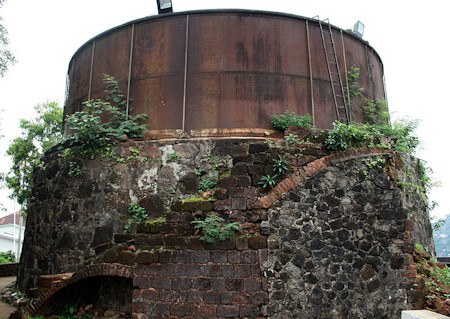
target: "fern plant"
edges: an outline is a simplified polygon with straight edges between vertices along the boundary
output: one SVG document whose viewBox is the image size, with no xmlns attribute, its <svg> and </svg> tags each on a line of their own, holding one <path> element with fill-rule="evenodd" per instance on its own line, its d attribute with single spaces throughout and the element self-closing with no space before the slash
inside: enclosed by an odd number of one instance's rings
<svg viewBox="0 0 450 319">
<path fill-rule="evenodd" d="M 200 220 L 196 219 L 190 223 L 195 224 L 194 228 L 203 230 L 203 236 L 200 237 L 201 240 L 208 243 L 213 243 L 218 240 L 224 240 L 235 237 L 237 233 L 241 230 L 241 225 L 239 222 L 235 222 L 231 223 L 223 218 L 214 214 L 209 214 L 204 220 Z"/>
</svg>

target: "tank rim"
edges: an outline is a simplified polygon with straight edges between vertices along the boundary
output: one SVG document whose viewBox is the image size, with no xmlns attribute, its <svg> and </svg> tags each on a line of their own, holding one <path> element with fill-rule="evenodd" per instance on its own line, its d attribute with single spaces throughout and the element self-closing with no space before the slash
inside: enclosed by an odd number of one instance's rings
<svg viewBox="0 0 450 319">
<path fill-rule="evenodd" d="M 310 22 L 317 23 L 317 19 L 310 18 L 303 16 L 287 13 L 272 11 L 241 9 L 205 9 L 201 10 L 193 10 L 176 12 L 143 17 L 133 20 L 127 22 L 104 31 L 101 33 L 93 37 L 80 46 L 73 55 L 69 63 L 68 74 L 74 59 L 84 48 L 90 45 L 93 41 L 106 36 L 116 31 L 129 26 L 146 21 L 158 20 L 170 17 L 194 14 L 204 14 L 227 13 L 239 13 L 260 15 L 273 16 L 295 19 L 305 20 Z M 351 32 L 338 27 L 332 24 L 330 24 L 332 28 L 341 31 L 369 47 L 378 58 L 383 68 L 383 63 L 378 53 L 369 43 L 369 42 L 360 38 Z"/>
</svg>

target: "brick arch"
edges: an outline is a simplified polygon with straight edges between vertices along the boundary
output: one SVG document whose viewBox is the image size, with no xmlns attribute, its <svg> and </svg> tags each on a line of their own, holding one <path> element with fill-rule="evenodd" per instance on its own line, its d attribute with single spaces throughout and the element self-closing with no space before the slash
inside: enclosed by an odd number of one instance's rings
<svg viewBox="0 0 450 319">
<path fill-rule="evenodd" d="M 304 166 L 299 168 L 292 174 L 291 174 L 273 188 L 268 194 L 261 198 L 259 200 L 260 207 L 268 208 L 284 194 L 288 192 L 294 187 L 317 173 L 333 165 L 334 162 L 349 160 L 369 155 L 370 156 L 375 156 L 392 153 L 391 149 L 373 148 L 359 148 L 357 149 L 349 150 L 332 153 L 331 155 L 325 156 L 309 163 Z"/>
<path fill-rule="evenodd" d="M 63 279 L 54 284 L 49 289 L 40 288 L 40 297 L 29 305 L 26 310 L 26 315 L 33 316 L 42 311 L 46 306 L 47 301 L 63 289 L 79 282 L 85 279 L 103 276 L 104 277 L 118 277 L 132 279 L 135 273 L 135 266 L 129 266 L 116 263 L 102 263 L 100 264 L 94 264 L 79 269 L 69 277 Z"/>
</svg>

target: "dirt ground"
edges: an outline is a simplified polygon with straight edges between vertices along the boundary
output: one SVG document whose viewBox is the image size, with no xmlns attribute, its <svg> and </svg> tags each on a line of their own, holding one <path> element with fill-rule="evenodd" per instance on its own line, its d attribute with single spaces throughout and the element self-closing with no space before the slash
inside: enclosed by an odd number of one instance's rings
<svg viewBox="0 0 450 319">
<path fill-rule="evenodd" d="M 14 307 L 8 304 L 3 302 L 0 299 L 0 319 L 7 318 L 8 318 L 10 314 L 14 312 L 16 309 L 16 307 Z M 12 282 L 16 280 L 16 277 L 0 277 L 0 292 L 8 285 Z"/>
</svg>

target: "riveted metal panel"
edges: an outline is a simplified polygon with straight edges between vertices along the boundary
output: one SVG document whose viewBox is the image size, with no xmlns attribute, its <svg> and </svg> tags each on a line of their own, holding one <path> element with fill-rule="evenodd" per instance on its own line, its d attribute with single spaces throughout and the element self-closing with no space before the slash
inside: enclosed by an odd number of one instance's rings
<svg viewBox="0 0 450 319">
<path fill-rule="evenodd" d="M 156 77 L 160 75 L 175 74 L 183 75 L 184 69 L 186 16 L 175 16 L 156 20 L 144 21 L 135 25 L 135 36 L 133 54 L 132 79 L 138 79 Z"/>
<path fill-rule="evenodd" d="M 287 110 L 296 112 L 298 114 L 304 114 L 311 113 L 309 102 L 309 81 L 307 78 L 293 75 L 283 75 L 270 73 L 244 72 L 226 72 L 221 74 L 221 128 L 271 128 L 270 118 L 274 114 L 280 114 Z"/>
<path fill-rule="evenodd" d="M 131 40 L 131 27 L 128 27 L 112 34 L 96 40 L 95 50 L 93 62 L 92 93 L 96 92 L 96 94 L 92 94 L 92 98 L 104 98 L 103 90 L 105 86 L 104 79 L 104 74 L 108 74 L 114 77 L 119 83 L 123 92 L 127 92 L 127 85 L 129 69 Z"/>
<path fill-rule="evenodd" d="M 372 93 L 373 98 L 380 99 L 384 99 L 385 97 L 384 86 L 384 82 L 382 81 L 384 72 L 383 73 L 383 68 L 382 64 L 378 63 L 378 59 L 377 56 L 371 48 L 368 48 L 367 53 L 368 54 L 369 68 L 371 70 L 372 74 L 372 81 L 373 95 Z"/>
<path fill-rule="evenodd" d="M 182 116 L 184 69 L 186 16 L 179 16 L 170 18 L 144 22 L 140 24 L 136 24 L 131 72 L 130 89 L 131 106 L 135 115 L 143 113 L 148 115 L 148 135 L 165 135 L 165 131 L 170 131 L 172 136 L 182 129 Z"/>
<path fill-rule="evenodd" d="M 90 78 L 90 74 L 92 51 L 92 46 L 87 46 L 84 50 L 79 53 L 76 58 L 73 58 L 69 68 L 68 77 L 68 88 L 66 100 L 66 104 L 64 108 L 64 118 L 69 115 L 79 111 L 82 109 L 82 102 L 88 100 Z"/>
<path fill-rule="evenodd" d="M 187 81 L 186 114 L 185 131 L 189 133 L 190 130 L 211 129 L 215 128 L 219 129 L 220 118 L 219 85 L 219 73 L 215 72 L 192 72 L 188 74 Z"/>
<path fill-rule="evenodd" d="M 311 55 L 311 59 L 313 78 L 320 80 L 320 79 L 324 80 L 329 81 L 328 68 L 327 70 L 326 58 L 324 52 L 322 41 L 321 34 L 319 26 L 316 22 L 309 22 L 310 37 Z"/>
<path fill-rule="evenodd" d="M 331 87 L 329 82 L 325 80 L 316 80 L 313 84 L 314 95 L 315 103 L 315 125 L 320 128 L 326 129 L 330 129 L 333 127 L 332 124 L 336 119 L 336 113 L 332 99 L 332 94 Z"/>
<path fill-rule="evenodd" d="M 183 78 L 177 75 L 162 75 L 157 77 L 140 79 L 133 81 L 130 94 L 132 98 L 130 105 L 133 110 L 134 115 L 143 113 L 148 115 L 148 128 L 154 131 L 167 129 L 172 130 L 181 130 L 182 126 L 182 111 L 181 113 Z M 141 94 L 141 92 L 152 92 L 148 94 Z"/>
</svg>

